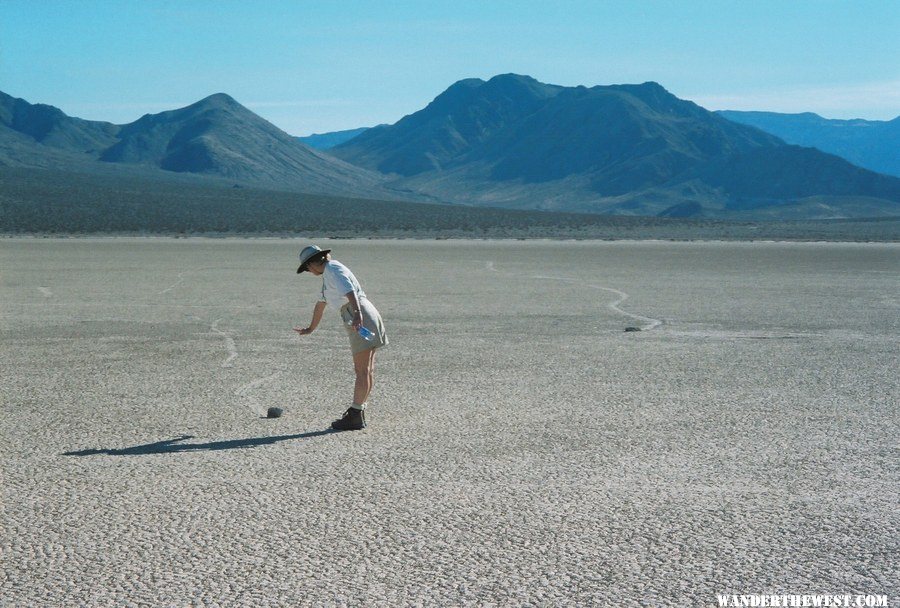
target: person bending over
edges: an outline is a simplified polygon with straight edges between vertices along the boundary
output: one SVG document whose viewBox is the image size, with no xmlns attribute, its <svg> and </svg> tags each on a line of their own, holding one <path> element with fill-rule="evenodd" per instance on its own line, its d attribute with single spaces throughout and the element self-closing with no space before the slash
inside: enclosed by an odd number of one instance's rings
<svg viewBox="0 0 900 608">
<path fill-rule="evenodd" d="M 331 426 L 336 430 L 358 430 L 366 427 L 365 409 L 373 384 L 375 350 L 388 344 L 382 317 L 375 306 L 369 301 L 356 278 L 347 266 L 331 258 L 330 250 L 323 250 L 314 244 L 301 250 L 298 274 L 307 271 L 316 276 L 323 276 L 323 281 L 319 299 L 315 305 L 309 326 L 305 328 L 293 327 L 300 336 L 311 334 L 319 325 L 326 306 L 339 311 L 349 338 L 355 373 L 355 381 L 352 403 L 340 419 L 334 421 Z"/>
</svg>

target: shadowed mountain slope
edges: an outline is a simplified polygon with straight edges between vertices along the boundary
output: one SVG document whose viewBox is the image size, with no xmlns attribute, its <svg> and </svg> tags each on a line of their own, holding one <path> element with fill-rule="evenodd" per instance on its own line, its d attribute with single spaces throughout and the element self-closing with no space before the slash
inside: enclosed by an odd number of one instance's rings
<svg viewBox="0 0 900 608">
<path fill-rule="evenodd" d="M 394 125 L 375 128 L 329 151 L 341 159 L 388 174 L 400 185 L 454 201 L 507 207 L 631 214 L 726 216 L 735 208 L 777 206 L 811 196 L 830 196 L 829 208 L 816 207 L 824 217 L 856 217 L 855 201 L 866 198 L 865 213 L 900 215 L 900 180 L 872 173 L 817 150 L 798 148 L 755 128 L 735 123 L 671 94 L 657 83 L 587 87 L 562 87 L 543 84 L 529 77 L 507 74 L 484 81 L 472 78 L 455 83 L 424 109 L 406 117 Z"/>
<path fill-rule="evenodd" d="M 561 179 L 573 174 L 590 173 L 597 192 L 607 195 L 623 194 L 651 183 L 665 182 L 696 163 L 761 146 L 779 144 L 774 138 L 754 130 L 735 128 L 691 103 L 676 99 L 655 82 L 641 85 L 567 89 L 521 121 L 515 129 L 509 129 L 469 155 L 471 160 L 492 162 L 492 177 L 501 180 L 520 178 L 526 181 L 541 182 Z"/>
<path fill-rule="evenodd" d="M 841 157 L 861 167 L 896 177 L 900 176 L 900 117 L 887 121 L 872 121 L 859 119 L 847 120 L 827 119 L 813 113 L 789 114 L 766 112 L 718 111 L 718 114 L 734 122 L 753 126 L 782 139 L 788 143 L 815 148 Z"/>
</svg>

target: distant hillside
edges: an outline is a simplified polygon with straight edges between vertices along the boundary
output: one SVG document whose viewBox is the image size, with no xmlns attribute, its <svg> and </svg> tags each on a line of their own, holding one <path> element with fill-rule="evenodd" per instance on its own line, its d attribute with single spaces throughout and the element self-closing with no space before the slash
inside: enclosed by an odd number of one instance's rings
<svg viewBox="0 0 900 608">
<path fill-rule="evenodd" d="M 215 94 L 185 108 L 144 116 L 129 125 L 115 125 L 72 118 L 52 106 L 30 104 L 0 93 L 0 165 L 17 166 L 52 167 L 62 170 L 98 172 L 85 164 L 89 161 L 139 166 L 172 172 L 199 174 L 223 178 L 237 183 L 312 193 L 390 198 L 416 198 L 410 193 L 385 188 L 383 176 L 349 164 L 310 148 L 250 111 L 225 94 Z"/>
<path fill-rule="evenodd" d="M 47 167 L 71 167 L 86 166 L 93 163 L 101 150 L 115 142 L 115 134 L 119 128 L 114 125 L 70 118 L 55 107 L 39 104 L 33 105 L 0 92 L 0 166 Z"/>
<path fill-rule="evenodd" d="M 719 115 L 738 123 L 753 126 L 782 139 L 788 143 L 815 148 L 841 157 L 858 166 L 884 174 L 900 177 L 900 116 L 890 121 L 846 120 L 827 119 L 813 113 L 789 114 L 765 112 L 718 111 Z"/>
<path fill-rule="evenodd" d="M 390 126 L 373 128 L 330 151 L 334 156 L 390 176 L 396 185 L 431 194 L 443 200 L 504 207 L 642 215 L 729 217 L 756 208 L 766 217 L 778 216 L 777 209 L 786 204 L 805 209 L 815 217 L 859 217 L 860 213 L 890 216 L 900 213 L 900 180 L 860 169 L 825 153 L 787 145 L 775 136 L 726 119 L 670 94 L 659 84 L 565 87 L 544 84 L 526 76 L 506 74 L 488 80 L 468 79 L 455 83 L 425 108 Z M 828 205 L 805 205 L 809 197 L 828 197 Z"/>
<path fill-rule="evenodd" d="M 311 148 L 322 150 L 326 150 L 348 141 L 369 129 L 367 127 L 338 131 L 312 135 L 296 138 Z"/>
<path fill-rule="evenodd" d="M 116 125 L 105 122 L 90 121 L 69 117 L 56 107 L 42 104 L 31 104 L 21 99 L 15 98 L 0 92 L 0 134 L 14 132 L 37 143 L 61 150 L 96 156 L 102 151 L 115 143 L 120 128 Z"/>
</svg>

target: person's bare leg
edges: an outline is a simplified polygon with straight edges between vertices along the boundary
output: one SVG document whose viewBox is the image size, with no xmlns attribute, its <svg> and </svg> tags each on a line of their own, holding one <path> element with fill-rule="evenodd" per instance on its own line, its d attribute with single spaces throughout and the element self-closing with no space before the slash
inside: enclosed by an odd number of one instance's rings
<svg viewBox="0 0 900 608">
<path fill-rule="evenodd" d="M 375 349 L 369 349 L 353 355 L 354 369 L 356 378 L 354 387 L 353 404 L 356 406 L 361 406 L 365 404 L 371 391 L 373 386 L 374 364 Z"/>
</svg>

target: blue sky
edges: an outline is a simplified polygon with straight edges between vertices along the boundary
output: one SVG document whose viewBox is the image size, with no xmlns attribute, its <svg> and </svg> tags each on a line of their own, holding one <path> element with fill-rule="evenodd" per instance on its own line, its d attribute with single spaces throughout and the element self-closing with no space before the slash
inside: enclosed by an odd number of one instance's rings
<svg viewBox="0 0 900 608">
<path fill-rule="evenodd" d="M 183 106 L 216 92 L 225 92 L 291 134 L 299 135 L 393 122 L 417 110 L 458 79 L 515 72 L 560 85 L 591 85 L 656 81 L 678 96 L 712 109 L 750 109 L 789 112 L 813 111 L 830 118 L 890 119 L 900 112 L 900 0 L 555 1 L 456 0 L 452 2 L 283 1 L 129 0 L 0 0 L 0 90 L 31 102 L 53 104 L 73 116 L 125 124 L 145 114 Z"/>
</svg>

